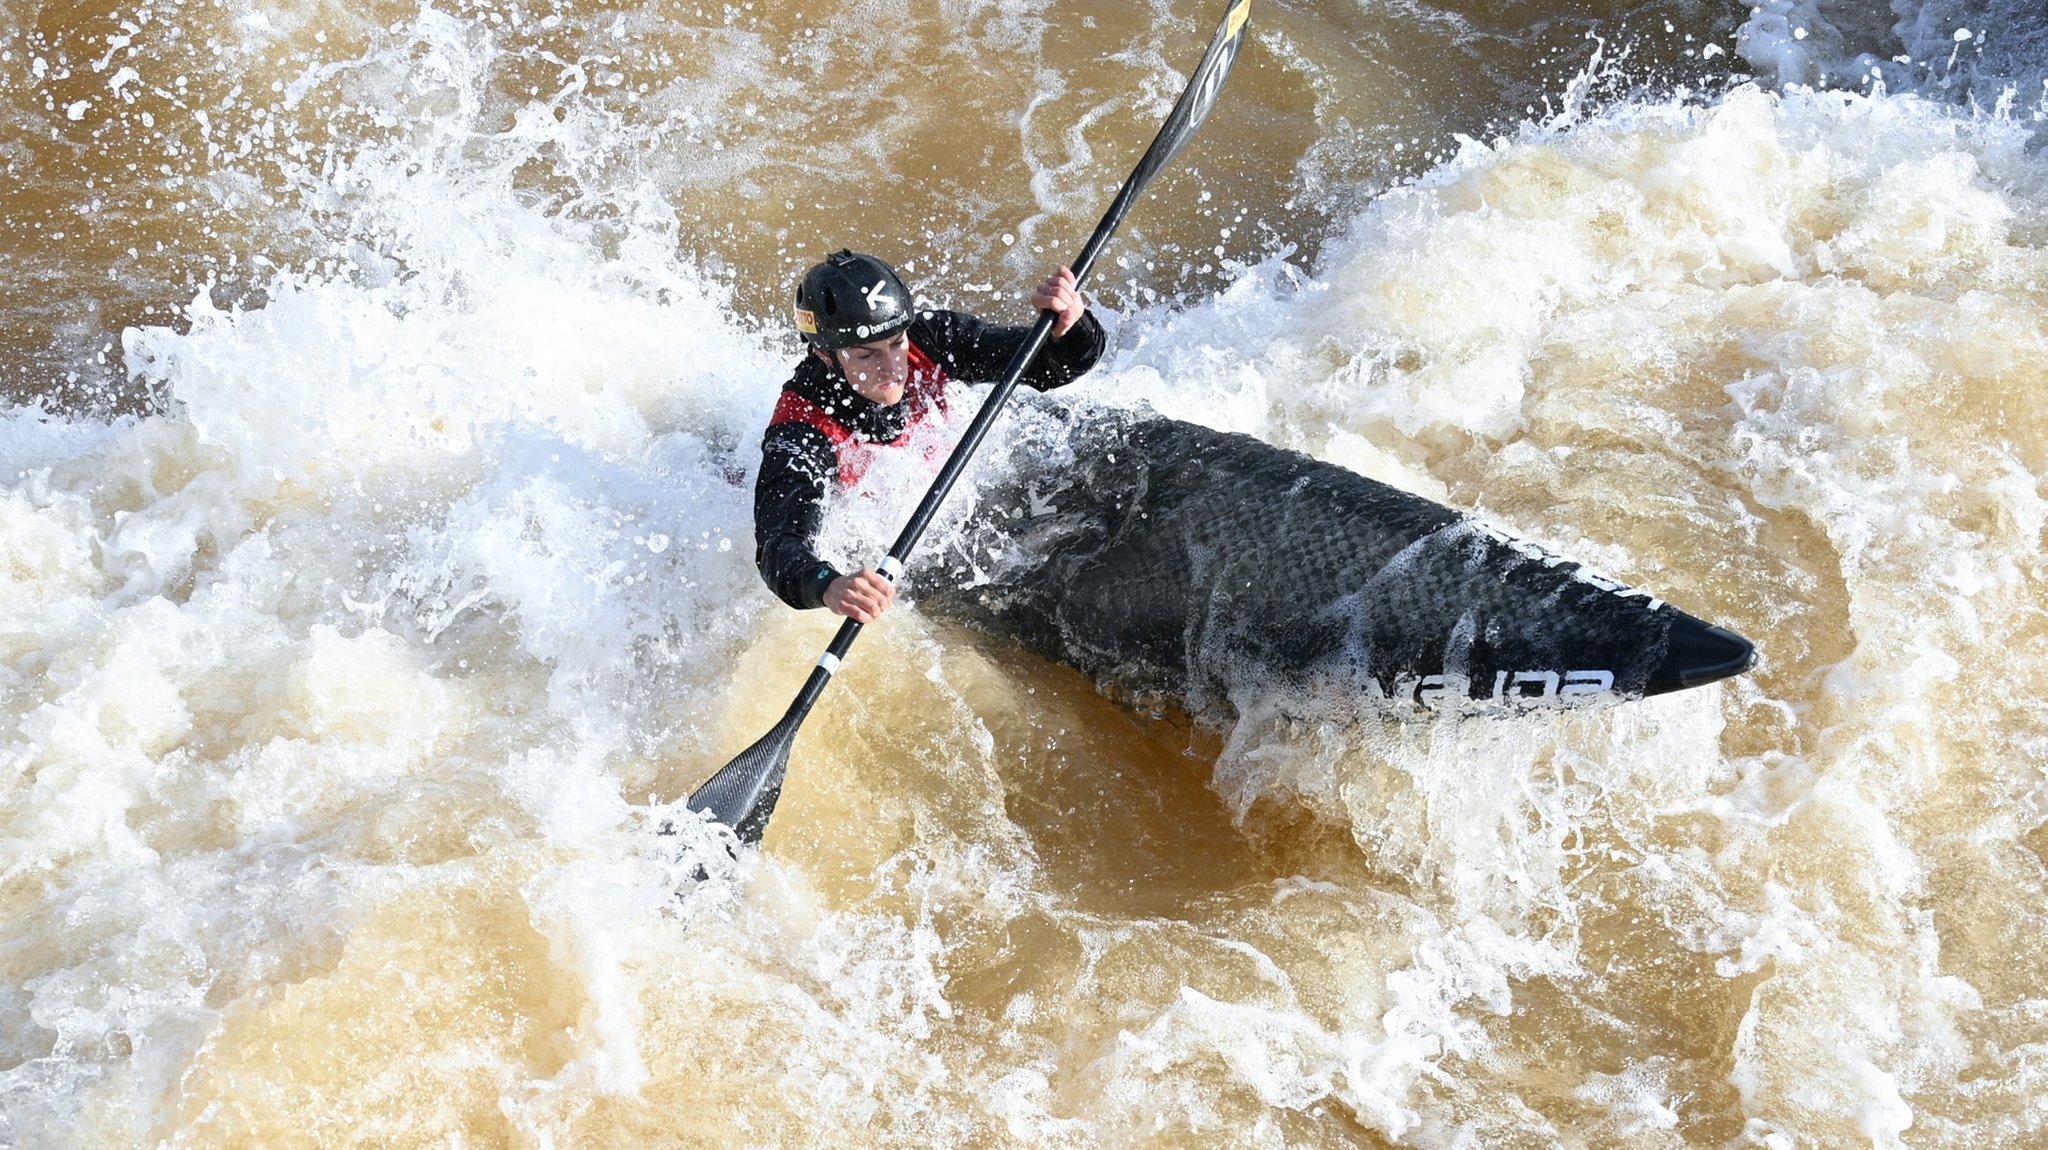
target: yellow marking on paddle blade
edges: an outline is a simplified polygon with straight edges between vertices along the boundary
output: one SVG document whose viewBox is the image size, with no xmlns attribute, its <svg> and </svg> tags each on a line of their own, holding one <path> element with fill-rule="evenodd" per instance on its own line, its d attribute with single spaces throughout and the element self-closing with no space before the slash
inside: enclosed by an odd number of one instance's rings
<svg viewBox="0 0 2048 1150">
<path fill-rule="evenodd" d="M 1249 16 L 1250 0 L 1243 0 L 1233 9 L 1227 20 L 1227 27 L 1226 38 L 1233 38 L 1238 35 Z"/>
</svg>

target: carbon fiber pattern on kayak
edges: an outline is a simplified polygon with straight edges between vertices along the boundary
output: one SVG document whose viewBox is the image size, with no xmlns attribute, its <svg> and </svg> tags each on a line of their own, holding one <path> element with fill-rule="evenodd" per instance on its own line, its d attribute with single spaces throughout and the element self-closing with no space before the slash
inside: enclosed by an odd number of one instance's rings
<svg viewBox="0 0 2048 1150">
<path fill-rule="evenodd" d="M 1065 415 L 1075 441 L 1075 461 L 1057 472 L 1013 479 L 1022 490 L 983 499 L 984 507 L 1030 507 L 1028 516 L 983 515 L 970 527 L 968 550 L 986 554 L 1000 543 L 1033 559 L 993 575 L 956 563 L 943 577 L 919 579 L 921 608 L 1007 636 L 1136 695 L 1165 692 L 1198 710 L 1212 709 L 1245 683 L 1329 690 L 1394 705 L 1436 705 L 1455 695 L 1476 701 L 1526 704 L 1660 693 L 1741 672 L 1754 660 L 1748 641 L 1444 506 L 1257 439 L 1154 416 L 1092 411 Z"/>
</svg>

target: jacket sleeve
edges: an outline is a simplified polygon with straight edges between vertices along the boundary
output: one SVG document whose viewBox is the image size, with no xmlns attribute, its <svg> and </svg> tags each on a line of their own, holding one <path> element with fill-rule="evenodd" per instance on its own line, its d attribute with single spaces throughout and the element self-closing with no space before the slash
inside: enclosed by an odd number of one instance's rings
<svg viewBox="0 0 2048 1150">
<path fill-rule="evenodd" d="M 771 424 L 763 438 L 763 455 L 755 490 L 756 565 L 771 591 L 790 606 L 802 609 L 821 608 L 826 587 L 842 573 L 818 556 L 814 543 L 820 527 L 827 485 L 838 464 L 830 441 L 817 429 L 800 423 Z"/>
<path fill-rule="evenodd" d="M 920 340 L 951 377 L 967 382 L 990 382 L 1000 379 L 1012 356 L 1028 338 L 1031 328 L 989 324 L 964 312 L 932 311 L 920 314 L 927 340 Z M 1106 333 L 1091 311 L 1086 311 L 1063 337 L 1049 340 L 1019 382 L 1041 392 L 1064 386 L 1093 368 L 1106 347 Z"/>
</svg>

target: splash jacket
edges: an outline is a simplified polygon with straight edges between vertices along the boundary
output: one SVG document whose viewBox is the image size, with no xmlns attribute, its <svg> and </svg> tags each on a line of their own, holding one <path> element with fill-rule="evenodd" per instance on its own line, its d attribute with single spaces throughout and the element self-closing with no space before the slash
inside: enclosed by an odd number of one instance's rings
<svg viewBox="0 0 2048 1150">
<path fill-rule="evenodd" d="M 943 412 L 946 381 L 994 382 L 1029 335 L 1030 328 L 991 325 L 961 312 L 922 310 L 909 326 L 909 376 L 902 401 L 885 408 L 858 395 L 837 368 L 807 354 L 783 389 L 764 437 L 755 495 L 756 562 L 765 582 L 780 599 L 797 608 L 821 608 L 826 587 L 843 573 L 821 559 L 815 549 L 828 484 L 844 487 L 857 483 L 876 451 L 902 446 L 920 423 Z M 1091 312 L 1085 312 L 1063 337 L 1048 341 L 1019 382 L 1041 392 L 1065 385 L 1090 370 L 1104 349 L 1105 333 Z"/>
</svg>

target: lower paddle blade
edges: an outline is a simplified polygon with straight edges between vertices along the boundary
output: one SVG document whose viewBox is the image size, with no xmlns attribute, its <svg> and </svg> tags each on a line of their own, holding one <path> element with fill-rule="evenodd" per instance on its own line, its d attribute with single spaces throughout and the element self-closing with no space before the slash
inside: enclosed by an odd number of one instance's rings
<svg viewBox="0 0 2048 1150">
<path fill-rule="evenodd" d="M 803 715 L 793 713 L 719 771 L 692 794 L 687 804 L 692 810 L 709 813 L 719 822 L 731 827 L 742 844 L 759 844 L 779 796 L 790 754 Z"/>
</svg>

